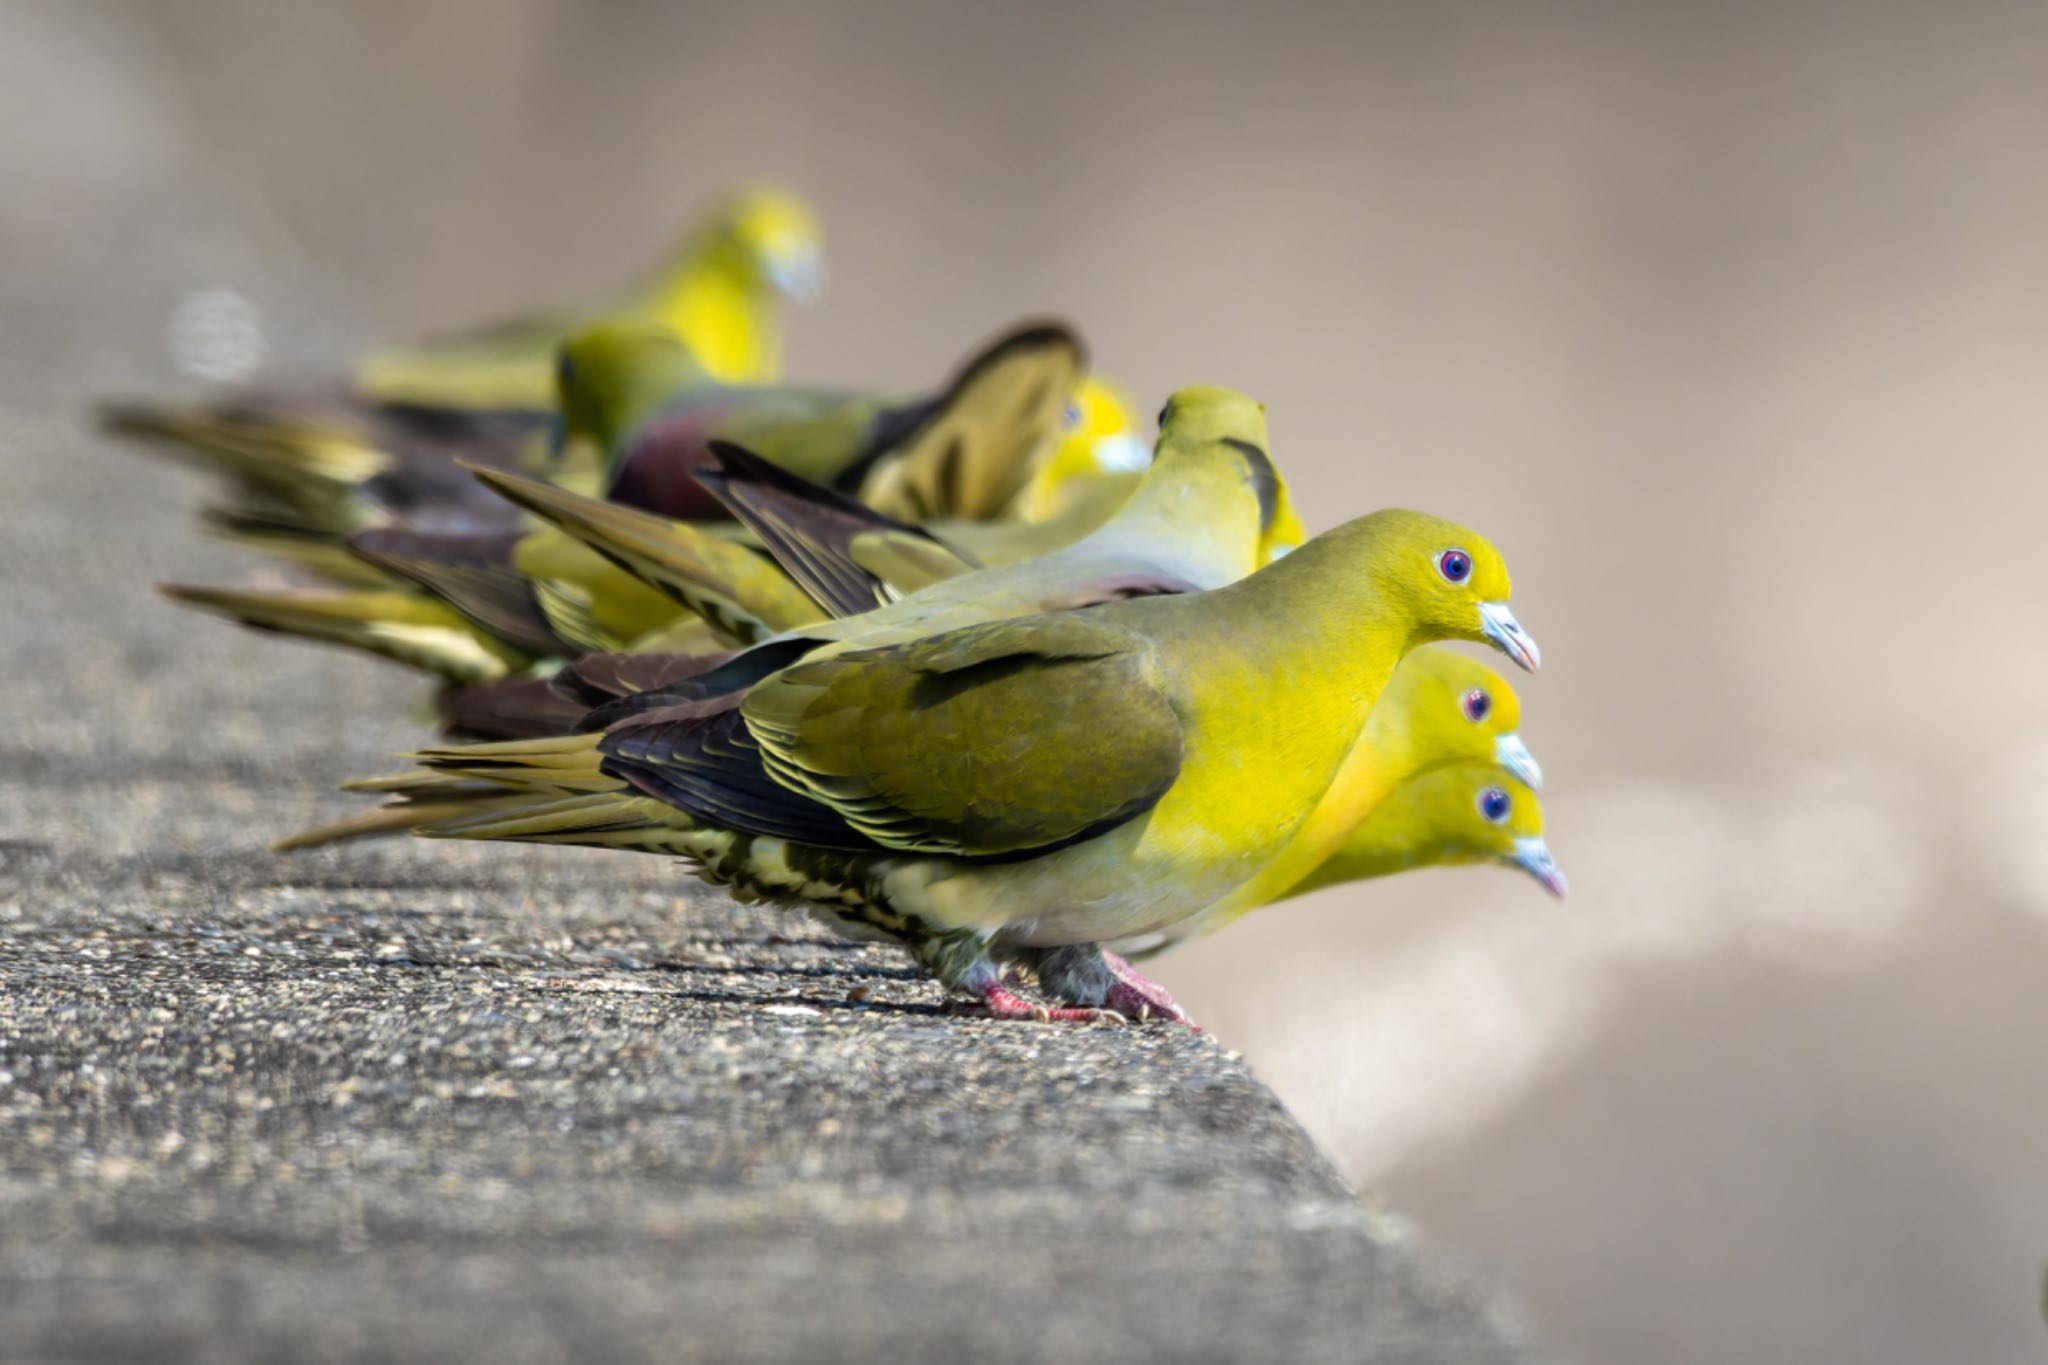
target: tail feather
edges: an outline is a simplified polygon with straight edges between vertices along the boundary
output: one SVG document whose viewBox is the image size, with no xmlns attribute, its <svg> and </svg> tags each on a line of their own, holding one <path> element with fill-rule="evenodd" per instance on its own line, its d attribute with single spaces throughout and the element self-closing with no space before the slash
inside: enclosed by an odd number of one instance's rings
<svg viewBox="0 0 2048 1365">
<path fill-rule="evenodd" d="M 424 800 L 476 795 L 502 795 L 506 789 L 502 786 L 420 769 L 411 769 L 403 772 L 351 780 L 340 784 L 340 789 L 345 791 L 382 794 Z"/>
<path fill-rule="evenodd" d="M 424 827 L 516 807 L 531 801 L 526 796 L 497 789 L 487 796 L 452 797 L 441 801 L 398 800 L 346 818 L 300 832 L 274 842 L 271 849 L 278 852 L 293 852 L 342 843 L 407 834 Z"/>
<path fill-rule="evenodd" d="M 350 587 L 389 588 L 392 579 L 349 549 L 345 536 L 279 507 L 244 505 L 216 505 L 203 508 L 199 516 L 202 532 L 221 542 L 299 566 L 333 582 Z"/>
<path fill-rule="evenodd" d="M 395 516 L 411 516 L 431 508 L 439 515 L 510 519 L 502 503 L 484 496 L 456 464 L 457 457 L 488 465 L 519 465 L 533 458 L 538 437 L 553 419 L 549 412 L 523 408 L 458 409 L 379 402 L 340 384 L 244 390 L 219 398 L 190 403 L 112 402 L 99 409 L 102 429 L 232 481 L 239 495 L 257 506 L 282 506 L 329 535 L 345 535 Z"/>
<path fill-rule="evenodd" d="M 479 744 L 430 748 L 408 756 L 434 773 L 520 790 L 562 793 L 618 791 L 627 784 L 602 772 L 601 735 L 588 733 Z"/>
<path fill-rule="evenodd" d="M 557 634 L 573 642 L 610 641 L 610 644 L 578 643 L 580 649 L 623 647 L 622 642 L 703 619 L 668 593 L 652 585 L 556 526 L 537 526 L 520 539 L 513 558 L 519 572 L 533 582 L 541 608 Z M 478 494 L 495 497 L 479 483 Z"/>
<path fill-rule="evenodd" d="M 526 662 L 440 603 L 405 592 L 368 590 L 332 593 L 289 590 L 273 591 L 166 584 L 159 589 L 174 600 L 255 628 L 355 649 L 437 675 L 455 684 L 470 685 L 496 681 Z"/>
<path fill-rule="evenodd" d="M 345 783 L 349 790 L 380 793 L 388 799 L 379 807 L 290 836 L 274 845 L 280 851 L 295 851 L 344 842 L 410 833 L 427 837 L 571 844 L 694 856 L 730 837 L 696 828 L 683 813 L 600 772 L 594 736 L 566 736 L 553 739 L 441 748 L 415 755 L 426 768 Z"/>
<path fill-rule="evenodd" d="M 358 438 L 345 424 L 292 410 L 198 404 L 160 404 L 145 402 L 117 402 L 102 406 L 99 416 L 104 431 L 143 442 L 150 448 L 208 472 L 227 475 L 285 499 L 295 506 L 314 506 L 328 511 L 395 466 L 391 455 Z"/>
<path fill-rule="evenodd" d="M 718 838 L 712 832 L 694 830 L 684 814 L 660 802 L 631 791 L 612 791 L 541 800 L 529 795 L 415 829 L 423 837 L 530 842 L 613 848 L 681 856 L 695 856 L 706 838 Z"/>
</svg>

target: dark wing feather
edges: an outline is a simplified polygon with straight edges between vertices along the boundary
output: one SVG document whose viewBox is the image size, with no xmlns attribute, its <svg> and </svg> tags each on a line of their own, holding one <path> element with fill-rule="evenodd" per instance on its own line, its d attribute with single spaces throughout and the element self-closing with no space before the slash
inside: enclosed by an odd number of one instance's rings
<svg viewBox="0 0 2048 1365">
<path fill-rule="evenodd" d="M 834 849 L 873 850 L 880 846 L 858 833 L 832 809 L 775 782 L 766 772 L 758 745 L 735 709 L 707 717 L 659 711 L 612 728 L 600 743 L 604 771 L 650 796 L 720 828 Z"/>
<path fill-rule="evenodd" d="M 975 562 L 922 529 L 873 510 L 848 497 L 782 469 L 736 444 L 713 440 L 708 448 L 718 468 L 698 471 L 696 477 L 743 524 L 747 526 L 804 591 L 832 616 L 852 616 L 893 600 L 887 584 L 855 560 L 851 551 L 858 536 L 878 534 L 913 538 L 959 560 L 961 572 L 976 567 Z"/>
<path fill-rule="evenodd" d="M 535 596 L 533 585 L 514 565 L 514 549 L 523 535 L 518 530 L 481 534 L 435 533 L 394 526 L 363 531 L 348 539 L 350 549 L 366 561 L 420 587 L 444 601 L 481 630 L 513 646 L 539 656 L 576 652 L 556 634 Z"/>
<path fill-rule="evenodd" d="M 584 716 L 577 728 L 586 732 L 601 730 L 654 710 L 674 709 L 677 713 L 704 716 L 737 709 L 748 688 L 817 647 L 817 642 L 800 638 L 773 641 L 720 659 L 704 670 L 682 676 L 655 688 L 623 693 L 600 704 Z"/>
</svg>

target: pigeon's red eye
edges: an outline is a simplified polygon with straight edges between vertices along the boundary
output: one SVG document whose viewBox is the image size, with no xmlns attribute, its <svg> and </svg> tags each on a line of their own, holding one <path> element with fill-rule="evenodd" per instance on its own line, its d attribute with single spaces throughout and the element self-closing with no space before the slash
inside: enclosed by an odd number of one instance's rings
<svg viewBox="0 0 2048 1365">
<path fill-rule="evenodd" d="M 1462 695 L 1461 707 L 1466 718 L 1473 723 L 1483 722 L 1490 713 L 1493 704 L 1490 695 L 1485 689 L 1475 688 Z"/>
<path fill-rule="evenodd" d="M 1437 560 L 1437 566 L 1442 576 L 1448 581 L 1454 584 L 1462 584 L 1469 578 L 1472 566 L 1469 554 L 1461 549 L 1447 549 L 1440 553 Z"/>
<path fill-rule="evenodd" d="M 1496 787 L 1489 787 L 1480 792 L 1477 802 L 1479 812 L 1485 820 L 1491 823 L 1500 824 L 1506 820 L 1511 810 L 1511 799 L 1503 789 Z"/>
</svg>

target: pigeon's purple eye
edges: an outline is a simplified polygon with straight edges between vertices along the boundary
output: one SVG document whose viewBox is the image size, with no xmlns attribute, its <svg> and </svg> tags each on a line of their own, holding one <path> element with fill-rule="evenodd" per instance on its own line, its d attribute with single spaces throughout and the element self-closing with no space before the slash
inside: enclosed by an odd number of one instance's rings
<svg viewBox="0 0 2048 1365">
<path fill-rule="evenodd" d="M 1481 688 L 1474 688 L 1463 695 L 1461 699 L 1461 708 L 1467 719 L 1474 723 L 1482 722 L 1489 715 L 1492 708 L 1492 700 L 1489 693 Z"/>
<path fill-rule="evenodd" d="M 1081 425 L 1083 413 L 1077 403 L 1069 402 L 1062 412 L 1062 420 L 1065 428 L 1071 430 L 1077 428 Z"/>
<path fill-rule="evenodd" d="M 1461 549 L 1447 549 L 1440 553 L 1437 560 L 1437 566 L 1442 576 L 1449 582 L 1456 584 L 1462 584 L 1469 578 L 1472 566 L 1469 554 Z"/>
<path fill-rule="evenodd" d="M 1479 811 L 1483 818 L 1490 823 L 1499 824 L 1507 819 L 1511 809 L 1511 799 L 1503 789 L 1496 787 L 1485 788 L 1479 795 L 1477 802 Z"/>
</svg>

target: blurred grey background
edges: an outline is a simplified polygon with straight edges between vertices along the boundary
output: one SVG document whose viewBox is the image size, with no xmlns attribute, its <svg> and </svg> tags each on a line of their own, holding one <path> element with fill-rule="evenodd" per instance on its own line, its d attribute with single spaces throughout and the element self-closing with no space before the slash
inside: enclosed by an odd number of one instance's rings
<svg viewBox="0 0 2048 1365">
<path fill-rule="evenodd" d="M 721 188 L 765 178 L 800 187 L 824 213 L 833 281 L 825 302 L 790 319 L 793 375 L 915 388 L 1018 314 L 1067 313 L 1147 407 L 1183 382 L 1227 382 L 1267 401 L 1276 448 L 1316 529 L 1379 504 L 1417 505 L 1484 527 L 1507 551 L 1547 668 L 1521 687 L 1570 902 L 1491 869 L 1428 873 L 1277 909 L 1166 962 L 1162 976 L 1291 1101 L 1354 1178 L 1520 1296 L 1544 1334 L 1589 1361 L 2023 1361 L 2048 1357 L 2039 1304 L 2048 1244 L 2048 838 L 2041 832 L 2048 646 L 2048 7 L 2032 2 L 1440 5 L 799 5 L 0 0 L 0 440 L 16 475 L 73 428 L 89 394 L 190 384 L 192 301 L 237 296 L 273 370 L 318 370 L 364 344 L 580 293 L 637 271 Z M 181 527 L 197 488 L 112 450 L 26 482 L 48 505 L 40 535 L 0 549 L 0 591 L 31 597 L 90 545 L 96 498 L 160 498 L 162 537 L 90 549 L 108 586 L 73 647 L 9 638 L 8 750 L 57 762 L 88 744 L 93 710 L 134 704 L 77 666 L 144 633 L 256 675 L 281 647 L 149 602 L 150 580 L 228 569 Z M 403 703 L 406 681 L 335 654 L 332 694 Z M 221 714 L 175 718 L 197 741 L 236 727 L 231 692 Z M 309 792 L 349 774 L 307 770 Z"/>
</svg>

